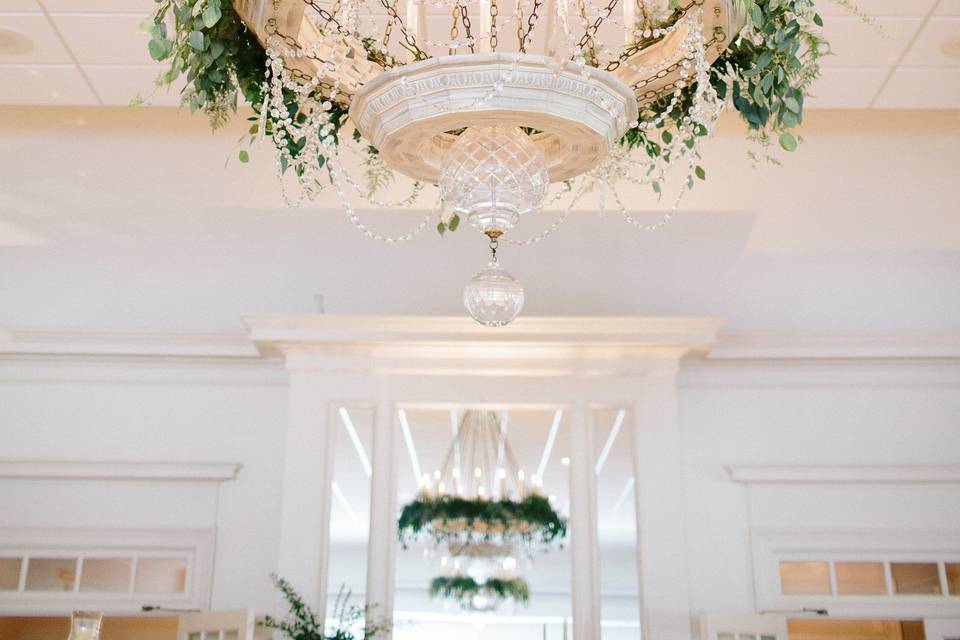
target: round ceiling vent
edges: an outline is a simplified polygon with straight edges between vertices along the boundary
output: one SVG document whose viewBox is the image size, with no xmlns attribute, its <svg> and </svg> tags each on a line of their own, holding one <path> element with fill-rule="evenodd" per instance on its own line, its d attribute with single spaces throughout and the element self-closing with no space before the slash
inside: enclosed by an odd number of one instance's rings
<svg viewBox="0 0 960 640">
<path fill-rule="evenodd" d="M 5 55 L 19 55 L 29 52 L 33 47 L 33 43 L 29 38 L 18 32 L 8 28 L 0 27 L 0 56 Z"/>
<path fill-rule="evenodd" d="M 960 37 L 955 37 L 947 40 L 941 45 L 941 51 L 946 55 L 951 57 L 960 58 Z"/>
</svg>

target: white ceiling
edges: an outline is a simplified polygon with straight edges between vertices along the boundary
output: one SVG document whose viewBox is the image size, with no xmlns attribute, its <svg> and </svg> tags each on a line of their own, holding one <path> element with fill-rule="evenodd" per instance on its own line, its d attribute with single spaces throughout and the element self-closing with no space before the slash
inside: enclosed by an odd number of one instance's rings
<svg viewBox="0 0 960 640">
<path fill-rule="evenodd" d="M 63 105 L 126 105 L 139 94 L 158 105 L 178 105 L 176 92 L 154 92 L 153 81 L 160 68 L 147 56 L 146 37 L 137 27 L 154 6 L 152 0 L 4 0 L 0 5 L 0 28 L 16 32 L 32 41 L 32 47 L 23 53 L 4 53 L 0 46 L 0 104 Z M 872 28 L 828 1 L 823 0 L 821 10 L 826 22 L 825 32 L 837 55 L 827 59 L 810 105 L 817 108 L 960 108 L 960 58 L 945 54 L 944 44 L 960 37 L 960 0 L 859 0 L 864 11 L 876 17 L 881 28 Z"/>
</svg>

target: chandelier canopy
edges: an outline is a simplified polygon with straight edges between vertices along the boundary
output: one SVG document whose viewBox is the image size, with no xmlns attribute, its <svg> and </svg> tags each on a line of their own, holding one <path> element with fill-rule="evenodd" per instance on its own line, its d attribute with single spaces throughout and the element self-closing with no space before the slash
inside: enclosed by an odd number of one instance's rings
<svg viewBox="0 0 960 640">
<path fill-rule="evenodd" d="M 278 174 L 295 176 L 300 195 L 283 194 L 294 205 L 332 187 L 348 217 L 365 236 L 390 243 L 409 241 L 434 219 L 439 232 L 456 231 L 463 217 L 489 238 L 493 255 L 490 269 L 478 273 L 463 294 L 468 311 L 481 323 L 498 327 L 512 320 L 522 307 L 523 291 L 513 277 L 498 269 L 497 241 L 518 247 L 539 242 L 560 225 L 585 192 L 596 192 L 601 210 L 610 198 L 629 223 L 648 231 L 665 225 L 687 191 L 707 174 L 700 164 L 700 141 L 710 134 L 726 103 L 731 102 L 764 150 L 773 138 L 789 151 L 799 142 L 792 131 L 802 121 L 803 101 L 829 47 L 818 34 L 822 21 L 811 0 L 426 0 L 232 0 L 157 0 L 157 11 L 147 26 L 151 56 L 171 63 L 159 84 L 169 84 L 185 73 L 184 103 L 207 112 L 217 126 L 226 121 L 242 93 L 255 110 L 249 141 L 269 140 L 276 149 Z M 437 185 L 438 205 L 409 232 L 395 237 L 377 233 L 362 222 L 358 207 L 420 208 L 425 185 Z M 680 175 L 676 194 L 660 221 L 645 223 L 623 204 L 617 185 L 647 185 L 659 199 L 670 171 Z M 516 240 L 512 233 L 532 211 L 560 206 L 562 212 L 544 232 Z M 388 187 L 393 195 L 406 179 L 410 194 L 390 201 L 377 196 Z M 515 283 L 510 294 L 491 282 L 491 269 Z"/>
</svg>

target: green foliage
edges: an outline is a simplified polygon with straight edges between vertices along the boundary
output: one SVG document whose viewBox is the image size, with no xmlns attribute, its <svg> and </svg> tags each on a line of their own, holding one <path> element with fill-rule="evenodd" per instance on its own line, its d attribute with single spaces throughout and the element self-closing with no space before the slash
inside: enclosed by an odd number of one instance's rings
<svg viewBox="0 0 960 640">
<path fill-rule="evenodd" d="M 235 112 L 240 96 L 252 104 L 262 103 L 261 89 L 267 54 L 252 33 L 248 31 L 234 10 L 229 0 L 156 0 L 154 15 L 141 26 L 151 36 L 147 49 L 154 60 L 168 63 L 168 69 L 156 79 L 158 86 L 169 86 L 182 76 L 186 76 L 187 84 L 182 93 L 182 103 L 194 111 L 200 110 L 208 115 L 214 128 L 219 128 L 229 120 L 231 111 Z M 172 21 L 173 31 L 168 33 L 168 21 Z"/>
<path fill-rule="evenodd" d="M 443 540 L 447 535 L 433 526 L 437 521 L 445 527 L 458 523 L 476 532 L 481 527 L 485 532 L 480 536 L 488 540 L 494 540 L 506 531 L 529 540 L 535 539 L 547 543 L 566 537 L 567 523 L 551 506 L 548 499 L 538 494 L 532 494 L 520 501 L 471 499 L 456 496 L 420 497 L 404 506 L 398 521 L 398 538 L 405 548 L 423 532 L 433 535 L 436 540 Z"/>
<path fill-rule="evenodd" d="M 282 594 L 289 610 L 289 617 L 281 621 L 268 615 L 259 623 L 262 627 L 279 630 L 290 640 L 371 640 L 383 634 L 389 628 L 382 624 L 373 625 L 365 621 L 367 608 L 349 604 L 350 592 L 341 587 L 334 606 L 334 623 L 332 631 L 327 632 L 321 627 L 319 618 L 310 606 L 306 604 L 290 583 L 275 575 L 270 576 L 276 587 Z M 359 628 L 361 635 L 356 635 Z"/>
<path fill-rule="evenodd" d="M 473 577 L 462 575 L 448 577 L 437 577 L 432 580 L 429 589 L 430 598 L 440 597 L 457 600 L 466 608 L 470 608 L 473 596 L 480 594 L 499 600 L 511 599 L 521 604 L 527 604 L 529 600 L 529 588 L 527 583 L 519 578 L 506 579 L 490 578 L 482 583 L 477 583 Z"/>
</svg>

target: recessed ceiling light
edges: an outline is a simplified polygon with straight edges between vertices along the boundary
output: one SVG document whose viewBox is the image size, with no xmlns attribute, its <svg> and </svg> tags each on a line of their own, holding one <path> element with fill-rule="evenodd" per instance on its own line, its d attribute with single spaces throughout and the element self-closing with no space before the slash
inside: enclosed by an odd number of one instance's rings
<svg viewBox="0 0 960 640">
<path fill-rule="evenodd" d="M 0 55 L 18 55 L 26 53 L 33 49 L 33 43 L 29 38 L 18 32 L 8 28 L 0 27 Z"/>
<path fill-rule="evenodd" d="M 564 466 L 568 466 L 570 463 L 570 458 L 568 457 L 562 457 L 560 461 L 560 463 Z"/>
<path fill-rule="evenodd" d="M 941 51 L 946 55 L 951 57 L 960 58 L 960 37 L 955 37 L 947 40 L 941 45 Z"/>
</svg>

